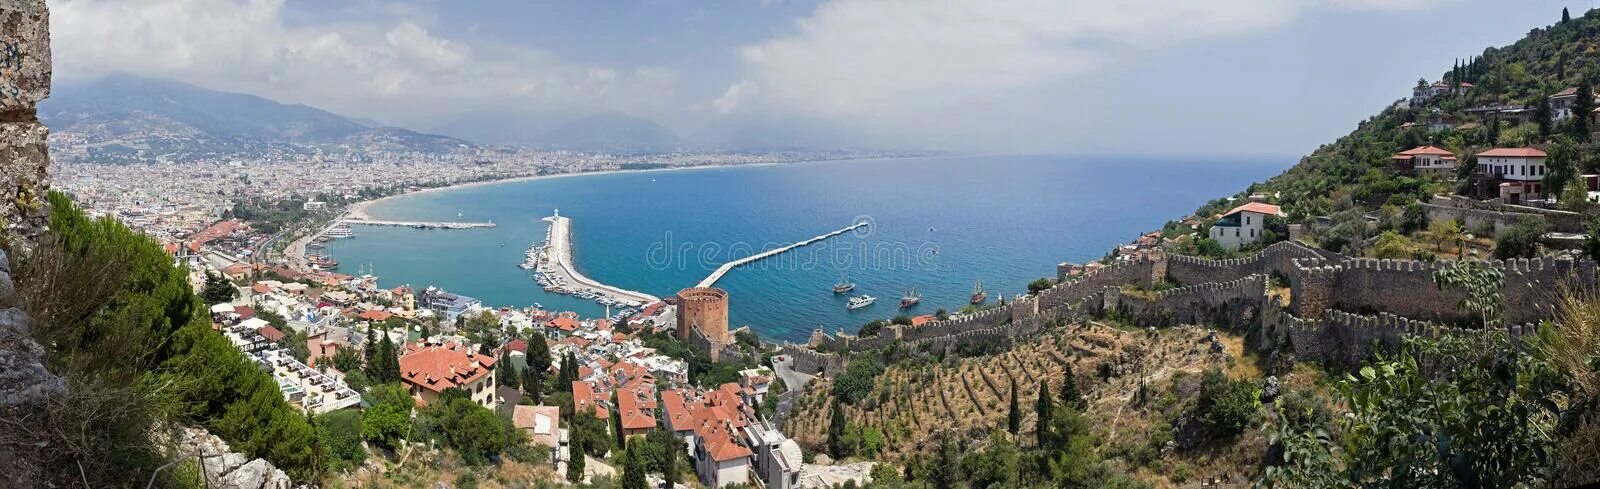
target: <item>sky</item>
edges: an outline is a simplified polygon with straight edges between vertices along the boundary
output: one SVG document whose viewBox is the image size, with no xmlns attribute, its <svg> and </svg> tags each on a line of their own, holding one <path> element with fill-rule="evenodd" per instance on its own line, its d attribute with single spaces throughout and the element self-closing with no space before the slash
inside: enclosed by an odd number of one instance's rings
<svg viewBox="0 0 1600 489">
<path fill-rule="evenodd" d="M 1592 1 L 1515 0 L 743 0 L 534 1 L 530 0 L 49 0 L 56 78 L 74 82 L 122 71 L 319 107 L 341 114 L 422 130 L 486 113 L 617 114 L 650 119 L 683 136 L 728 121 L 800 121 L 846 131 L 881 147 L 995 153 L 1081 153 L 1167 155 L 1299 155 L 1335 138 L 1409 91 L 1419 77 L 1436 78 L 1456 60 L 1515 41 L 1532 28 L 1552 24 L 1565 6 L 1576 16 L 1594 6 Z"/>
</svg>

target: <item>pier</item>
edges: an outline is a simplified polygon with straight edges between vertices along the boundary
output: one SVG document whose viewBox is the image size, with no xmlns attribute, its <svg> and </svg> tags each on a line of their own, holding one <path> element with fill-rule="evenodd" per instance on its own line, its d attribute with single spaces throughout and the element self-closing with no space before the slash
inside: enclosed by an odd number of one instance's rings
<svg viewBox="0 0 1600 489">
<path fill-rule="evenodd" d="M 725 263 L 696 285 L 699 287 L 711 287 L 731 270 L 740 266 L 757 261 L 837 236 L 868 225 L 867 221 L 862 221 L 838 230 L 785 246 L 769 250 Z"/>
<path fill-rule="evenodd" d="M 543 275 L 541 284 L 549 291 L 593 299 L 604 304 L 614 304 L 629 307 L 641 307 L 661 300 L 657 297 L 640 292 L 623 289 L 603 284 L 581 274 L 573 264 L 570 228 L 570 219 L 557 214 L 543 219 L 551 223 L 544 250 L 537 262 L 536 270 Z"/>
<path fill-rule="evenodd" d="M 442 222 L 420 221 L 399 221 L 353 218 L 345 218 L 340 221 L 347 224 L 355 224 L 381 226 L 411 227 L 421 229 L 460 229 L 491 228 L 497 226 L 491 222 Z"/>
</svg>

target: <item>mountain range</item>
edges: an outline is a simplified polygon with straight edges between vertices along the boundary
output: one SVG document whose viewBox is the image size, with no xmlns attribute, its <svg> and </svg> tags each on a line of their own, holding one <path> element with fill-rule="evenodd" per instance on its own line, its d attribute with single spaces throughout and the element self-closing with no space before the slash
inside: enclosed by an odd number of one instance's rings
<svg viewBox="0 0 1600 489">
<path fill-rule="evenodd" d="M 258 96 L 214 90 L 176 81 L 115 73 L 89 82 L 58 84 L 51 98 L 39 105 L 39 117 L 52 128 L 54 148 L 64 159 L 109 162 L 219 158 L 247 159 L 253 156 L 285 154 L 337 154 L 360 155 L 381 151 L 443 153 L 482 144 L 527 146 L 535 148 L 630 153 L 651 153 L 684 150 L 737 151 L 830 150 L 867 147 L 865 140 L 833 125 L 790 119 L 720 117 L 685 137 L 651 120 L 619 113 L 563 114 L 509 111 L 483 111 L 465 114 L 421 131 L 386 125 L 369 119 L 350 117 L 302 104 L 286 104 Z"/>
</svg>

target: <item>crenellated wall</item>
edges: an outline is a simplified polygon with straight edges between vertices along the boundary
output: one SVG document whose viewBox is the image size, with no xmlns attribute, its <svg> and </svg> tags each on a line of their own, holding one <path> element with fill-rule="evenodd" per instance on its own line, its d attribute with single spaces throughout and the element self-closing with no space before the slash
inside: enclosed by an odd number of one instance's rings
<svg viewBox="0 0 1600 489">
<path fill-rule="evenodd" d="M 1226 282 L 1201 284 L 1156 292 L 1153 298 L 1146 294 L 1108 293 L 1104 308 L 1116 311 L 1136 324 L 1143 326 L 1167 327 L 1183 324 L 1213 324 L 1239 330 L 1255 319 L 1266 296 L 1267 276 L 1257 274 Z"/>
<path fill-rule="evenodd" d="M 1474 318 L 1459 305 L 1466 294 L 1454 288 L 1440 289 L 1433 280 L 1434 271 L 1450 263 L 1354 258 L 1335 263 L 1319 260 L 1297 260 L 1296 265 L 1301 268 L 1289 276 L 1297 315 L 1314 318 L 1326 309 L 1373 313 L 1384 312 L 1417 319 L 1446 322 L 1466 321 Z M 1508 323 L 1530 323 L 1551 317 L 1562 286 L 1590 290 L 1595 287 L 1595 263 L 1591 260 L 1566 254 L 1532 259 L 1495 260 L 1485 262 L 1505 273 L 1505 283 L 1501 290 L 1504 303 L 1503 322 Z"/>
<path fill-rule="evenodd" d="M 1170 255 L 1167 261 L 1167 277 L 1181 285 L 1191 285 L 1205 283 L 1233 281 L 1250 275 L 1275 273 L 1286 276 L 1294 267 L 1292 262 L 1296 259 L 1308 259 L 1338 257 L 1333 253 L 1315 249 L 1297 242 L 1283 241 L 1268 246 L 1264 249 L 1248 257 L 1233 259 L 1217 260 L 1181 255 Z"/>
</svg>

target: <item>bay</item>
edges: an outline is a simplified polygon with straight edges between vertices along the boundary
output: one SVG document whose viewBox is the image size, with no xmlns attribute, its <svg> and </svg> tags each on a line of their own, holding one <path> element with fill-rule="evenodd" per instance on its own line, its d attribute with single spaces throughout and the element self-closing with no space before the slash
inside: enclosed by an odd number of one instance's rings
<svg viewBox="0 0 1600 489">
<path fill-rule="evenodd" d="M 915 315 L 962 308 L 979 279 L 992 299 L 1023 293 L 1029 280 L 1053 275 L 1057 262 L 1085 262 L 1191 211 L 1209 199 L 1231 194 L 1290 165 L 1292 158 L 1232 158 L 1084 156 L 961 156 L 947 157 L 812 162 L 602 174 L 505 182 L 406 195 L 373 204 L 368 213 L 380 219 L 494 221 L 497 228 L 445 231 L 356 225 L 356 238 L 333 241 L 329 248 L 345 274 L 370 269 L 385 287 L 433 285 L 481 299 L 489 306 L 542 306 L 598 317 L 605 309 L 593 302 L 544 292 L 519 265 L 527 247 L 544 238 L 548 223 L 540 219 L 558 209 L 572 220 L 575 263 L 587 275 L 608 284 L 664 297 L 697 283 L 723 262 L 829 232 L 864 219 L 869 227 L 733 270 L 716 285 L 729 291 L 731 326 L 749 325 L 765 339 L 803 341 L 815 327 L 853 331 L 866 321 L 895 316 L 900 295 L 915 285 L 922 303 L 906 312 Z M 858 287 L 851 293 L 877 296 L 876 305 L 853 311 L 845 309 L 846 297 L 830 290 L 845 272 Z"/>
</svg>

